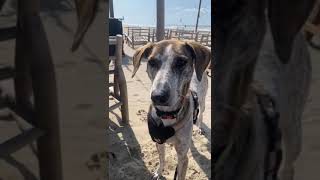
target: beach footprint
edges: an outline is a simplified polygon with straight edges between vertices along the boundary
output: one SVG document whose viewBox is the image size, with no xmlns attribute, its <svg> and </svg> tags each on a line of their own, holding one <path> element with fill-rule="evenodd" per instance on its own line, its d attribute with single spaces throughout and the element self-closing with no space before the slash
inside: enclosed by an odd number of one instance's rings
<svg viewBox="0 0 320 180">
<path fill-rule="evenodd" d="M 85 164 L 89 171 L 90 171 L 94 174 L 95 178 L 95 180 L 102 180 L 106 179 L 108 170 L 106 168 L 106 164 L 109 159 L 116 159 L 115 153 L 111 152 L 103 151 L 105 152 L 100 152 L 92 154 L 90 158 Z"/>
<path fill-rule="evenodd" d="M 143 121 L 147 121 L 147 112 L 145 110 L 141 109 L 137 111 L 139 112 L 135 113 L 138 115 L 140 120 Z"/>
</svg>

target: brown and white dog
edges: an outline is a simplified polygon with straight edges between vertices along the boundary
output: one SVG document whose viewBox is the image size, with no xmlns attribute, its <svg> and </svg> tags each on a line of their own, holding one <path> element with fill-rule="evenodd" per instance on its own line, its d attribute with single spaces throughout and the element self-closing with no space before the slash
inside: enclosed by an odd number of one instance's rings
<svg viewBox="0 0 320 180">
<path fill-rule="evenodd" d="M 164 40 L 156 43 L 150 43 L 138 49 L 133 57 L 134 72 L 132 76 L 134 76 L 138 69 L 143 58 L 147 58 L 147 72 L 149 77 L 152 82 L 151 93 L 151 101 L 152 99 L 151 109 L 154 108 L 165 113 L 176 112 L 174 118 L 161 117 L 154 111 L 149 111 L 149 115 L 163 123 L 166 126 L 171 126 L 175 128 L 175 134 L 165 142 L 173 144 L 176 150 L 178 158 L 178 163 L 176 171 L 176 176 L 178 180 L 183 180 L 185 179 L 188 162 L 187 152 L 188 152 L 191 144 L 192 136 L 194 109 L 194 100 L 190 91 L 196 92 L 199 101 L 200 109 L 197 125 L 201 132 L 201 128 L 202 114 L 205 108 L 205 98 L 208 86 L 208 80 L 205 71 L 211 59 L 211 53 L 209 49 L 195 42 L 190 41 L 168 40 Z M 159 155 L 160 163 L 158 170 L 154 174 L 152 179 L 159 179 L 164 168 L 165 152 L 165 144 L 156 144 Z"/>
</svg>

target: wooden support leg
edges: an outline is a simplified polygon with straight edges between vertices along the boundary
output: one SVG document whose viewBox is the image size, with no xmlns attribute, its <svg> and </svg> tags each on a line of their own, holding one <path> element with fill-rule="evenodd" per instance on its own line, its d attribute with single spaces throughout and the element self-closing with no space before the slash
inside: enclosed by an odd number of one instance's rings
<svg viewBox="0 0 320 180">
<path fill-rule="evenodd" d="M 31 80 L 29 64 L 30 60 L 30 55 L 25 46 L 27 46 L 26 40 L 23 33 L 23 28 L 21 25 L 21 20 L 22 19 L 18 18 L 17 23 L 16 41 L 15 50 L 15 75 L 14 79 L 15 97 L 15 101 L 11 108 L 16 111 L 16 113 L 20 115 L 25 118 L 25 120 L 29 122 L 30 124 L 34 124 L 34 118 L 32 114 L 33 110 L 32 103 L 31 105 L 30 99 L 32 95 L 32 84 Z"/>
<path fill-rule="evenodd" d="M 18 6 L 19 12 L 19 25 L 22 30 L 22 36 L 24 37 L 23 46 L 28 53 L 28 57 L 30 68 L 32 84 L 32 88 L 34 93 L 35 117 L 35 125 L 39 128 L 45 131 L 45 135 L 39 138 L 37 142 L 40 173 L 40 180 L 63 180 L 62 172 L 62 168 L 59 121 L 58 114 L 57 89 L 54 69 L 48 43 L 42 22 L 39 16 L 40 2 L 39 0 L 31 0 L 27 1 L 23 0 L 19 0 Z"/>
<path fill-rule="evenodd" d="M 118 76 L 119 72 L 118 72 L 117 68 L 115 68 L 114 81 L 114 86 L 113 87 L 114 91 L 114 95 L 118 100 L 120 98 L 120 94 L 119 85 Z"/>
<path fill-rule="evenodd" d="M 120 93 L 120 99 L 122 103 L 121 110 L 122 117 L 123 121 L 123 123 L 127 124 L 129 121 L 128 101 L 127 90 L 127 88 L 125 76 L 121 66 L 122 64 L 122 37 L 121 35 L 117 35 L 116 40 L 117 38 L 116 60 L 115 67 L 117 70 L 118 81 Z"/>
</svg>

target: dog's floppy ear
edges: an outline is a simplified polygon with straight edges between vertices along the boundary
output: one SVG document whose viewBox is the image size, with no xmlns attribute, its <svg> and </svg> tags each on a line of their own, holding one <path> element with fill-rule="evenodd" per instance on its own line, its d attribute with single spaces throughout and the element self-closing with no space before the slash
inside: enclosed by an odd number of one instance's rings
<svg viewBox="0 0 320 180">
<path fill-rule="evenodd" d="M 132 76 L 133 78 L 136 73 L 140 65 L 141 61 L 142 58 L 146 58 L 151 52 L 153 47 L 153 43 L 149 43 L 137 49 L 134 55 L 133 56 L 133 62 L 134 69 L 133 71 Z"/>
<path fill-rule="evenodd" d="M 274 44 L 276 52 L 280 60 L 284 63 L 288 63 L 291 55 L 292 46 L 297 33 L 298 33 L 304 24 L 308 17 L 314 5 L 315 0 L 268 0 L 268 14 L 271 27 L 272 34 L 274 39 Z"/>
<path fill-rule="evenodd" d="M 211 60 L 211 50 L 206 47 L 198 43 L 192 41 L 188 41 L 187 43 L 186 41 L 187 48 L 191 53 L 193 57 L 193 61 L 195 70 L 197 77 L 198 80 L 201 81 L 203 73 L 206 69 L 207 68 L 209 63 Z"/>
</svg>

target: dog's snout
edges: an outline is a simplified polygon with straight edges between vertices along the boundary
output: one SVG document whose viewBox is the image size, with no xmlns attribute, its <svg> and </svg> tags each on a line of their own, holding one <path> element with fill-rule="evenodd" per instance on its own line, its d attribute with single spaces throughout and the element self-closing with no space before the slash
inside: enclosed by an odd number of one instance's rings
<svg viewBox="0 0 320 180">
<path fill-rule="evenodd" d="M 166 105 L 169 99 L 170 93 L 170 89 L 168 85 L 166 84 L 165 84 L 161 87 L 156 88 L 158 89 L 153 90 L 151 94 L 151 98 L 154 104 L 157 105 Z"/>
</svg>

